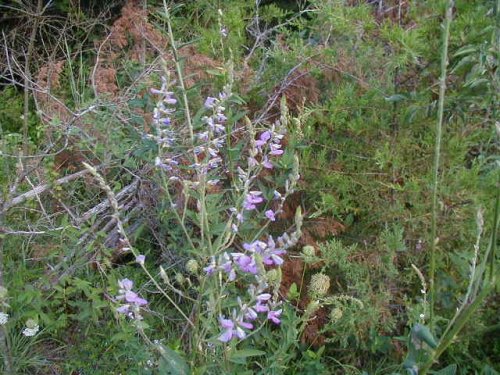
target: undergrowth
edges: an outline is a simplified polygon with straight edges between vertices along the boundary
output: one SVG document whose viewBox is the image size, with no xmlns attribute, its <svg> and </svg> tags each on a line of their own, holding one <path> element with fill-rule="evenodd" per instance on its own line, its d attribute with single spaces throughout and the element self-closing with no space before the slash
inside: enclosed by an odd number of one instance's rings
<svg viewBox="0 0 500 375">
<path fill-rule="evenodd" d="M 83 5 L 68 1 L 2 4 L 0 79 L 0 373 L 13 374 L 496 374 L 499 370 L 497 252 L 499 211 L 498 39 L 498 0 L 428 2 L 316 0 L 302 1 L 127 1 L 111 3 L 91 1 Z"/>
</svg>

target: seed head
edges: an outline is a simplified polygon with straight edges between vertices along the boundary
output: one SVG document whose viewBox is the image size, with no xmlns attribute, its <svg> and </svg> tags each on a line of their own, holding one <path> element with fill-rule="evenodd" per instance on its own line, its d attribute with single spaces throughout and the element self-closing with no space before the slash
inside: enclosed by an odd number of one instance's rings
<svg viewBox="0 0 500 375">
<path fill-rule="evenodd" d="M 332 322 L 336 322 L 342 318 L 343 314 L 342 308 L 336 307 L 331 311 L 330 316 L 330 318 Z"/>
<path fill-rule="evenodd" d="M 314 274 L 311 279 L 309 286 L 309 294 L 312 296 L 318 297 L 322 297 L 326 295 L 328 292 L 329 287 L 330 289 L 330 279 L 327 275 L 319 273 L 318 274 Z"/>
<path fill-rule="evenodd" d="M 197 261 L 195 259 L 192 259 L 188 260 L 185 266 L 188 273 L 195 275 L 197 274 L 199 269 L 199 265 Z"/>
</svg>

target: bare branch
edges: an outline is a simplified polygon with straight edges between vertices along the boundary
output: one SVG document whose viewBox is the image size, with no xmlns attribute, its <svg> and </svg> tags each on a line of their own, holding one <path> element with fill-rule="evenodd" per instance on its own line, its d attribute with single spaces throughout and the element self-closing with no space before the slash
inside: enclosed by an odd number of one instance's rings
<svg viewBox="0 0 500 375">
<path fill-rule="evenodd" d="M 86 169 L 58 179 L 53 183 L 49 183 L 40 185 L 29 191 L 18 196 L 7 202 L 4 202 L 3 206 L 3 210 L 5 211 L 15 206 L 24 202 L 30 198 L 34 197 L 45 192 L 49 189 L 55 185 L 61 185 L 70 182 L 79 178 L 89 173 Z"/>
</svg>

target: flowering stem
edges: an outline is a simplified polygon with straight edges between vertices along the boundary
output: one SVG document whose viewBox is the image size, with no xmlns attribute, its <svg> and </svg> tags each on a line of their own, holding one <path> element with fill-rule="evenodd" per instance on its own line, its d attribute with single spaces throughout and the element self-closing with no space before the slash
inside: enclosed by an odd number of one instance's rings
<svg viewBox="0 0 500 375">
<path fill-rule="evenodd" d="M 182 69 L 179 60 L 179 56 L 175 38 L 174 37 L 171 25 L 171 15 L 166 0 L 163 0 L 163 3 L 167 25 L 168 34 L 171 45 L 173 55 L 184 105 L 185 109 L 185 114 L 190 136 L 191 144 L 193 147 L 193 154 L 195 163 L 198 163 L 198 157 L 195 151 L 194 144 L 195 144 L 194 129 L 190 112 L 189 101 L 187 96 Z M 208 232 L 208 219 L 206 215 L 205 193 L 206 189 L 206 182 L 204 176 L 198 176 L 201 188 L 200 191 L 200 203 L 201 207 L 200 212 L 200 232 L 201 241 L 204 242 L 206 232 Z M 208 244 L 210 248 L 212 246 L 210 237 L 208 240 Z"/>
<path fill-rule="evenodd" d="M 465 325 L 471 318 L 491 291 L 495 288 L 496 282 L 496 276 L 495 272 L 489 272 L 486 268 L 494 263 L 497 243 L 497 237 L 500 221 L 500 189 L 498 189 L 496 198 L 491 237 L 489 243 L 488 249 L 484 255 L 483 261 L 479 268 L 481 270 L 477 280 L 471 279 L 470 283 L 476 283 L 482 286 L 482 290 L 479 293 L 475 292 L 470 295 L 469 299 L 465 298 L 453 318 L 448 325 L 439 342 L 438 346 L 429 359 L 423 366 L 419 374 L 425 374 L 430 369 L 434 363 L 445 351 L 455 339 Z"/>
<path fill-rule="evenodd" d="M 183 100 L 185 108 L 185 114 L 191 140 L 193 146 L 194 144 L 194 130 L 191 117 L 189 106 L 189 102 L 187 97 L 187 93 L 185 87 L 182 69 L 180 65 L 178 51 L 172 29 L 171 24 L 171 19 L 170 12 L 166 0 L 163 0 L 165 15 L 167 23 L 168 36 L 170 41 L 179 82 L 182 93 Z M 195 152 L 195 160 L 198 160 Z"/>
<path fill-rule="evenodd" d="M 432 190 L 431 226 L 430 245 L 430 264 L 429 273 L 430 295 L 430 318 L 429 320 L 431 331 L 433 331 L 434 323 L 434 308 L 436 296 L 435 285 L 436 255 L 437 239 L 437 223 L 438 209 L 437 205 L 438 185 L 441 145 L 445 95 L 448 59 L 448 46 L 450 31 L 450 26 L 452 19 L 452 13 L 454 0 L 449 0 L 448 6 L 444 23 L 443 37 L 443 41 L 441 53 L 441 74 L 439 82 L 438 120 L 436 127 L 435 147 L 433 171 Z"/>
<path fill-rule="evenodd" d="M 110 187 L 106 183 L 101 175 L 97 172 L 95 168 L 84 162 L 83 165 L 97 180 L 100 186 L 106 193 L 110 202 L 110 205 L 113 211 L 113 218 L 116 222 L 119 234 L 123 239 L 125 244 L 136 258 L 139 254 L 133 248 L 129 240 L 119 216 L 119 210 L 118 203 L 114 194 Z M 143 263 L 140 263 L 140 266 L 157 289 L 175 308 L 192 327 L 196 327 L 186 314 L 183 311 L 161 287 L 153 276 L 149 272 Z"/>
</svg>

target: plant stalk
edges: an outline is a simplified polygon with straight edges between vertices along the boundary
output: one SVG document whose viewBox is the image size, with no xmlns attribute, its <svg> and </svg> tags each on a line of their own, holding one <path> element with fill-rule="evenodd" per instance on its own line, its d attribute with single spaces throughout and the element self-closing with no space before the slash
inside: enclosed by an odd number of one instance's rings
<svg viewBox="0 0 500 375">
<path fill-rule="evenodd" d="M 435 286 L 436 256 L 438 239 L 437 234 L 438 204 L 437 200 L 438 194 L 439 174 L 442 134 L 445 95 L 446 89 L 446 83 L 448 59 L 448 47 L 454 0 L 449 0 L 444 21 L 443 38 L 441 53 L 441 75 L 439 81 L 438 117 L 436 127 L 432 188 L 431 229 L 430 240 L 430 258 L 429 273 L 430 295 L 430 319 L 429 319 L 431 331 L 434 331 L 434 308 L 436 295 Z"/>
<path fill-rule="evenodd" d="M 479 277 L 483 280 L 482 284 L 482 288 L 478 295 L 472 298 L 471 302 L 464 300 L 463 304 L 450 322 L 431 357 L 420 370 L 421 375 L 425 374 L 452 343 L 455 338 L 477 310 L 488 295 L 491 290 L 495 287 L 496 281 L 496 276 L 495 272 L 488 272 L 484 277 L 482 272 Z M 485 266 L 489 262 L 490 268 L 495 259 L 497 236 L 497 232 L 499 228 L 500 208 L 500 188 L 497 192 L 492 230 L 492 233 L 488 249 L 484 255 L 483 262 Z M 471 279 L 471 284 L 475 281 Z"/>
<path fill-rule="evenodd" d="M 7 339 L 7 331 L 5 326 L 1 324 L 0 329 L 0 350 L 3 354 L 4 360 L 4 369 L 6 375 L 14 375 L 11 354 Z M 4 239 L 5 235 L 0 228 L 0 287 L 4 287 L 4 279 L 3 274 L 4 270 L 3 263 Z M 3 202 L 0 206 L 0 227 L 2 226 L 4 219 L 4 206 Z M 0 306 L 1 309 L 1 303 Z"/>
</svg>

